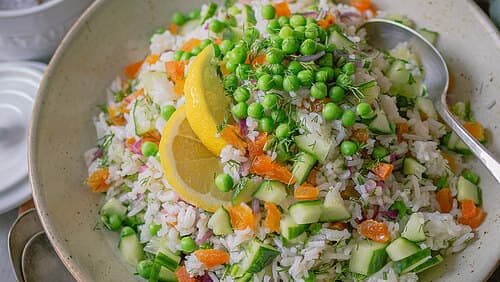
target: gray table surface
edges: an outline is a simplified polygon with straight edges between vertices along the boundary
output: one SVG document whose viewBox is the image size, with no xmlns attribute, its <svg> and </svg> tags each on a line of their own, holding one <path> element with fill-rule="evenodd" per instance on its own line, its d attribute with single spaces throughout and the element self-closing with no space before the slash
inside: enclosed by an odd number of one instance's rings
<svg viewBox="0 0 500 282">
<path fill-rule="evenodd" d="M 16 280 L 15 275 L 13 271 L 8 253 L 7 237 L 10 227 L 16 218 L 18 214 L 17 209 L 11 211 L 0 215 L 0 273 L 1 281 L 6 282 L 15 282 Z"/>
</svg>

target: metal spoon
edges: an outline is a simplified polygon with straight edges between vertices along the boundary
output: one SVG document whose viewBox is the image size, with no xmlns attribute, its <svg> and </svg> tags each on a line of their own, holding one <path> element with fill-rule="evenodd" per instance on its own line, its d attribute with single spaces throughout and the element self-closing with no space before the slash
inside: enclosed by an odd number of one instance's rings
<svg viewBox="0 0 500 282">
<path fill-rule="evenodd" d="M 468 132 L 461 124 L 456 117 L 452 115 L 446 102 L 446 97 L 449 83 L 448 68 L 442 56 L 436 48 L 422 36 L 411 28 L 393 21 L 384 19 L 373 19 L 368 21 L 362 26 L 367 31 L 367 40 L 370 45 L 376 48 L 387 50 L 394 48 L 398 43 L 407 42 L 418 54 L 422 62 L 425 72 L 424 82 L 427 88 L 428 98 L 432 100 L 438 112 L 442 118 L 470 149 L 474 155 L 478 158 L 496 180 L 500 184 L 500 164 L 490 152 L 472 136 Z"/>
</svg>

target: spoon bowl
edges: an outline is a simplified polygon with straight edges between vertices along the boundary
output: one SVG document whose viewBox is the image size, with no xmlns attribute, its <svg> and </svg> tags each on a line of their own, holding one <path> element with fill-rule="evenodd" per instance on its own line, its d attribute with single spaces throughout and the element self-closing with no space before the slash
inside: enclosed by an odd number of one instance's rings
<svg viewBox="0 0 500 282">
<path fill-rule="evenodd" d="M 407 42 L 419 56 L 424 70 L 424 82 L 427 92 L 426 98 L 431 99 L 441 117 L 469 148 L 472 152 L 482 163 L 500 184 L 500 165 L 493 155 L 466 130 L 455 116 L 451 114 L 446 101 L 449 83 L 449 75 L 447 66 L 445 61 L 440 53 L 432 44 L 416 31 L 402 24 L 386 19 L 373 19 L 366 22 L 362 27 L 366 30 L 368 43 L 373 47 L 384 50 L 389 50 L 394 48 L 400 43 Z"/>
</svg>

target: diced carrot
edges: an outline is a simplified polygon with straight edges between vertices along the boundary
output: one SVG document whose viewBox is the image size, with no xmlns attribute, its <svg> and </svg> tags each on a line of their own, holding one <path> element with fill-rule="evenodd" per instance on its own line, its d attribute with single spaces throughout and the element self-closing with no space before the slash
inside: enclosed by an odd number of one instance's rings
<svg viewBox="0 0 500 282">
<path fill-rule="evenodd" d="M 136 141 L 134 137 L 130 137 L 132 138 L 128 138 L 125 140 L 125 144 L 126 148 L 129 148 L 127 149 L 131 150 L 131 146 L 135 144 Z"/>
<path fill-rule="evenodd" d="M 355 7 L 357 9 L 361 12 L 365 12 L 367 10 L 371 8 L 371 1 L 369 0 L 351 0 L 350 2 L 351 6 Z"/>
<path fill-rule="evenodd" d="M 267 178 L 273 180 L 279 181 L 285 184 L 292 184 L 296 182 L 296 180 L 291 173 L 286 167 L 279 164 L 273 161 L 272 158 L 266 155 L 260 155 L 256 156 L 252 163 L 250 168 L 250 172 Z"/>
<path fill-rule="evenodd" d="M 186 61 L 170 61 L 165 63 L 166 72 L 170 79 L 175 83 L 176 81 L 184 78 L 185 68 L 188 62 Z"/>
<path fill-rule="evenodd" d="M 274 7 L 276 11 L 275 16 L 276 14 L 276 18 L 278 18 L 281 16 L 289 17 L 291 16 L 291 12 L 288 4 L 285 0 L 284 2 L 282 2 L 274 4 Z"/>
<path fill-rule="evenodd" d="M 357 226 L 357 229 L 360 234 L 376 242 L 384 243 L 389 241 L 390 237 L 390 234 L 387 225 L 383 222 L 378 222 L 374 220 L 370 219 L 364 221 Z"/>
<path fill-rule="evenodd" d="M 380 179 L 385 181 L 391 174 L 394 167 L 392 164 L 384 163 L 378 163 L 378 164 L 372 167 L 371 170 L 374 174 L 378 176 Z"/>
<path fill-rule="evenodd" d="M 370 9 L 372 13 L 373 17 L 376 17 L 378 13 L 375 7 L 372 6 Z"/>
<path fill-rule="evenodd" d="M 450 188 L 443 188 L 437 192 L 436 195 L 436 199 L 439 205 L 439 208 L 440 212 L 444 213 L 448 213 L 451 211 L 453 203 L 453 197 Z"/>
<path fill-rule="evenodd" d="M 176 35 L 178 34 L 178 26 L 176 24 L 172 23 L 173 24 L 170 24 L 169 28 L 168 28 L 171 34 Z"/>
<path fill-rule="evenodd" d="M 281 213 L 275 204 L 270 202 L 266 202 L 264 205 L 265 208 L 267 213 L 266 216 L 264 223 L 264 226 L 273 232 L 279 233 L 280 231 L 280 225 Z"/>
<path fill-rule="evenodd" d="M 193 38 L 189 40 L 179 49 L 185 52 L 191 52 L 194 47 L 197 46 L 201 45 L 201 40 L 196 38 Z"/>
<path fill-rule="evenodd" d="M 474 201 L 469 199 L 464 199 L 466 200 L 461 201 L 461 204 L 462 218 L 466 219 L 470 219 L 475 217 L 476 215 L 477 217 L 478 210 L 474 203 Z"/>
<path fill-rule="evenodd" d="M 119 107 L 108 107 L 108 111 L 110 119 L 111 119 L 111 123 L 116 126 L 124 126 L 126 123 L 126 121 Z"/>
<path fill-rule="evenodd" d="M 251 63 L 252 66 L 259 65 L 261 65 L 265 63 L 266 62 L 265 59 L 265 54 L 261 54 L 259 55 L 254 58 L 253 59 Z"/>
<path fill-rule="evenodd" d="M 154 129 L 153 129 L 142 135 L 142 138 L 143 142 L 152 142 L 157 144 L 158 146 L 161 138 L 161 135 L 158 130 Z"/>
<path fill-rule="evenodd" d="M 136 76 L 143 63 L 143 61 L 139 61 L 134 63 L 133 63 L 125 67 L 124 71 L 127 78 L 132 79 Z"/>
<path fill-rule="evenodd" d="M 110 184 L 106 183 L 107 180 L 109 176 L 109 169 L 107 168 L 96 169 L 87 179 L 87 184 L 91 187 L 93 192 L 105 192 L 110 186 Z"/>
<path fill-rule="evenodd" d="M 237 230 L 244 230 L 248 228 L 253 229 L 254 229 L 254 215 L 251 208 L 247 205 L 244 203 L 240 203 L 239 205 L 233 206 L 229 206 L 227 209 L 230 215 L 232 227 Z"/>
<path fill-rule="evenodd" d="M 403 135 L 408 133 L 409 131 L 409 124 L 406 122 L 402 122 L 400 123 L 396 123 L 396 132 L 398 141 L 401 142 L 404 140 L 404 136 Z"/>
<path fill-rule="evenodd" d="M 424 121 L 428 120 L 429 116 L 428 118 L 427 114 L 420 110 L 418 111 L 420 116 L 420 117 L 422 121 Z"/>
<path fill-rule="evenodd" d="M 328 228 L 340 231 L 345 229 L 347 228 L 347 224 L 343 222 L 334 222 L 329 224 Z"/>
<path fill-rule="evenodd" d="M 174 91 L 177 96 L 178 97 L 179 97 L 183 96 L 184 92 L 185 79 L 180 79 L 176 81 L 174 85 Z"/>
<path fill-rule="evenodd" d="M 182 266 L 178 268 L 175 273 L 177 278 L 178 282 L 194 282 L 196 281 L 194 277 L 191 277 L 187 270 L 185 266 Z"/>
<path fill-rule="evenodd" d="M 327 28 L 335 24 L 335 18 L 332 14 L 328 12 L 325 18 L 317 21 L 318 25 L 326 29 Z"/>
<path fill-rule="evenodd" d="M 358 129 L 353 130 L 352 135 L 358 142 L 362 143 L 366 143 L 368 139 L 368 133 L 367 129 L 360 128 Z"/>
<path fill-rule="evenodd" d="M 138 97 L 143 96 L 144 96 L 144 88 L 142 88 L 135 91 L 126 97 L 123 101 L 125 103 L 129 104 L 138 98 Z"/>
<path fill-rule="evenodd" d="M 312 112 L 321 113 L 323 109 L 323 106 L 328 103 L 332 100 L 328 97 L 325 98 L 321 99 L 316 99 L 313 101 L 311 101 L 308 99 L 303 100 L 300 106 L 300 108 L 308 110 L 310 112 Z"/>
<path fill-rule="evenodd" d="M 247 144 L 240 135 L 239 130 L 240 132 L 239 128 L 233 125 L 228 125 L 222 130 L 221 135 L 221 137 L 227 142 L 234 147 L 245 152 L 247 148 Z"/>
<path fill-rule="evenodd" d="M 218 39 L 215 39 L 214 43 L 217 45 L 220 45 L 221 44 L 223 40 L 220 38 L 216 38 Z"/>
<path fill-rule="evenodd" d="M 440 154 L 442 155 L 444 159 L 446 159 L 450 168 L 453 172 L 456 172 L 457 170 L 457 165 L 455 159 L 451 156 L 443 152 Z"/>
<path fill-rule="evenodd" d="M 315 200 L 318 198 L 319 194 L 319 189 L 316 187 L 308 183 L 305 183 L 295 188 L 294 192 L 294 196 L 297 200 L 301 201 L 306 200 Z"/>
<path fill-rule="evenodd" d="M 313 168 L 310 172 L 306 180 L 309 183 L 313 185 L 316 185 L 316 178 L 318 171 L 317 169 Z"/>
<path fill-rule="evenodd" d="M 147 62 L 151 65 L 155 64 L 159 59 L 159 56 L 156 54 L 151 54 L 147 56 L 145 60 Z"/>
<path fill-rule="evenodd" d="M 481 208 L 477 207 L 477 212 L 475 217 L 468 219 L 463 217 L 459 217 L 457 220 L 457 222 L 459 222 L 461 224 L 467 225 L 474 229 L 479 227 L 484 220 L 486 214 Z"/>
<path fill-rule="evenodd" d="M 212 268 L 229 262 L 230 258 L 229 254 L 226 251 L 214 249 L 199 249 L 194 252 L 194 254 L 199 261 L 208 268 Z"/>
<path fill-rule="evenodd" d="M 466 130 L 474 137 L 479 141 L 481 142 L 485 140 L 484 128 L 483 127 L 480 123 L 476 121 L 477 122 L 465 122 L 463 125 Z"/>
<path fill-rule="evenodd" d="M 252 160 L 256 157 L 264 154 L 264 147 L 268 140 L 267 135 L 267 133 L 261 133 L 255 137 L 255 138 L 253 142 L 249 140 L 248 141 L 248 148 L 250 160 Z"/>
</svg>

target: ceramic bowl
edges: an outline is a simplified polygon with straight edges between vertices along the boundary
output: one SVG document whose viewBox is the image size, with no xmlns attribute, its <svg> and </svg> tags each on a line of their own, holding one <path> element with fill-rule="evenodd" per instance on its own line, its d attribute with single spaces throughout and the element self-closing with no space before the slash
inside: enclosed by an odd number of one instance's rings
<svg viewBox="0 0 500 282">
<path fill-rule="evenodd" d="M 85 150 L 95 145 L 96 136 L 92 120 L 98 111 L 96 105 L 106 102 L 105 89 L 127 64 L 145 56 L 148 51 L 148 37 L 157 27 L 166 25 L 172 13 L 177 10 L 186 11 L 199 5 L 203 1 L 179 0 L 102 0 L 94 3 L 71 29 L 53 58 L 41 85 L 33 116 L 29 151 L 30 172 L 36 206 L 49 237 L 66 266 L 79 281 L 133 281 L 137 279 L 119 257 L 116 246 L 117 239 L 112 232 L 96 229 L 101 195 L 93 193 L 83 183 L 87 175 L 87 170 L 82 156 Z M 496 30 L 476 5 L 466 0 L 442 0 L 438 1 L 418 0 L 373 0 L 376 6 L 391 13 L 407 14 L 421 26 L 440 32 L 438 47 L 444 54 L 455 81 L 451 99 L 471 99 L 476 116 L 486 127 L 489 139 L 488 148 L 500 157 L 500 105 L 497 101 L 500 88 L 499 64 L 500 58 L 500 39 Z M 497 207 L 500 200 L 500 186 L 479 164 L 473 160 L 469 163 L 481 176 L 484 204 L 488 216 L 477 232 L 477 239 L 464 251 L 446 259 L 443 263 L 421 276 L 424 281 L 480 281 L 486 279 L 496 267 L 500 256 L 500 211 Z"/>
<path fill-rule="evenodd" d="M 11 10 L 0 10 L 0 61 L 31 60 L 48 60 L 57 47 L 64 35 L 75 21 L 89 5 L 94 0 L 51 0 L 30 8 Z"/>
</svg>

